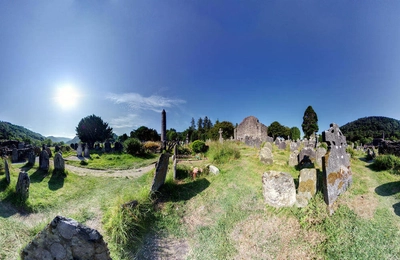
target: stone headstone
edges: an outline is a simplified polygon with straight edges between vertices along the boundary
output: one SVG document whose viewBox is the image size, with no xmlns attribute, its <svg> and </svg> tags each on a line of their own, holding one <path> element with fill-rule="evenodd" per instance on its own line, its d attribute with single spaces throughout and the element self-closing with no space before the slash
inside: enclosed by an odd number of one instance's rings
<svg viewBox="0 0 400 260">
<path fill-rule="evenodd" d="M 56 172 L 63 173 L 65 172 L 65 163 L 61 153 L 59 152 L 57 153 L 56 154 L 54 158 L 54 169 Z"/>
<path fill-rule="evenodd" d="M 46 150 L 44 150 L 40 153 L 39 158 L 39 169 L 41 170 L 48 171 L 49 169 L 49 156 Z"/>
<path fill-rule="evenodd" d="M 332 206 L 339 195 L 345 192 L 352 182 L 352 174 L 350 166 L 350 159 L 346 153 L 345 149 L 347 145 L 345 136 L 342 133 L 336 124 L 332 123 L 329 129 L 323 132 L 322 140 L 328 144 L 328 152 L 322 159 L 323 165 L 324 179 L 323 177 L 324 198 L 329 210 L 330 214 L 332 214 L 333 210 Z"/>
<path fill-rule="evenodd" d="M 307 205 L 309 200 L 316 194 L 317 184 L 317 173 L 316 169 L 303 169 L 300 171 L 299 180 L 299 184 L 297 198 L 298 206 L 303 207 Z"/>
<path fill-rule="evenodd" d="M 90 154 L 89 145 L 90 144 L 86 143 L 84 151 L 84 157 L 89 158 L 90 158 Z"/>
<path fill-rule="evenodd" d="M 293 150 L 295 151 L 292 151 L 289 157 L 289 163 L 288 161 L 289 166 L 293 166 L 291 167 L 297 166 L 299 162 L 298 158 L 299 152 L 298 150 Z"/>
<path fill-rule="evenodd" d="M 189 135 L 187 133 L 186 138 L 186 139 L 185 143 L 188 144 L 189 144 Z"/>
<path fill-rule="evenodd" d="M 12 163 L 14 163 L 18 162 L 18 149 L 14 148 L 12 150 Z"/>
<path fill-rule="evenodd" d="M 18 149 L 24 149 L 25 148 L 25 144 L 23 142 L 19 142 L 21 143 L 18 143 Z"/>
<path fill-rule="evenodd" d="M 273 150 L 272 143 L 268 142 L 267 141 L 264 145 L 264 147 L 266 147 L 270 149 L 271 152 Z"/>
<path fill-rule="evenodd" d="M 122 143 L 118 142 L 115 142 L 114 146 L 114 150 L 117 152 L 122 152 L 123 151 L 123 147 Z"/>
<path fill-rule="evenodd" d="M 283 142 L 281 142 L 278 144 L 278 148 L 281 150 L 285 150 L 286 148 L 286 143 L 282 141 Z"/>
<path fill-rule="evenodd" d="M 71 143 L 70 146 L 74 151 L 75 149 L 75 147 L 73 143 Z"/>
<path fill-rule="evenodd" d="M 42 231 L 38 233 L 30 243 L 21 251 L 21 260 L 36 259 L 82 259 L 105 260 L 111 260 L 109 250 L 101 234 L 96 230 L 83 225 L 72 219 L 61 216 L 56 216 Z"/>
<path fill-rule="evenodd" d="M 218 132 L 219 134 L 219 142 L 222 143 L 223 143 L 223 139 L 222 135 L 223 131 L 220 127 Z"/>
<path fill-rule="evenodd" d="M 52 152 L 49 147 L 46 147 L 45 151 L 46 150 L 47 151 L 49 158 L 53 157 Z"/>
<path fill-rule="evenodd" d="M 151 192 L 159 191 L 158 190 L 165 182 L 166 177 L 168 170 L 169 161 L 169 157 L 170 155 L 166 153 L 163 154 L 162 153 L 158 161 L 151 189 Z"/>
<path fill-rule="evenodd" d="M 25 171 L 21 171 L 19 174 L 18 180 L 16 186 L 16 193 L 20 201 L 26 201 L 29 197 L 29 193 L 30 179 L 28 175 Z"/>
<path fill-rule="evenodd" d="M 4 159 L 4 164 L 6 179 L 7 184 L 10 184 L 10 175 L 8 161 L 7 159 Z"/>
<path fill-rule="evenodd" d="M 325 155 L 327 151 L 326 149 L 322 147 L 318 147 L 316 150 L 316 164 L 321 167 L 322 165 L 322 157 L 325 156 Z"/>
<path fill-rule="evenodd" d="M 210 165 L 208 166 L 210 173 L 212 173 L 216 175 L 220 173 L 219 169 L 215 166 L 214 165 Z"/>
<path fill-rule="evenodd" d="M 33 150 L 30 150 L 28 156 L 28 162 L 30 165 L 34 165 L 36 160 L 36 156 Z"/>
<path fill-rule="evenodd" d="M 290 151 L 292 152 L 298 149 L 298 146 L 296 142 L 290 142 Z"/>
<path fill-rule="evenodd" d="M 264 146 L 260 151 L 259 157 L 260 161 L 266 164 L 273 164 L 273 156 L 272 151 L 267 147 L 269 146 Z"/>
<path fill-rule="evenodd" d="M 316 159 L 316 154 L 314 149 L 310 147 L 306 147 L 302 149 L 299 154 L 299 166 L 303 168 L 304 167 L 313 167 Z"/>
<path fill-rule="evenodd" d="M 275 207 L 289 207 L 293 205 L 296 201 L 296 191 L 294 182 L 293 178 L 290 174 L 282 172 L 274 171 L 269 171 L 264 173 L 262 177 L 263 189 L 263 195 L 265 200 L 268 205 Z"/>
<path fill-rule="evenodd" d="M 83 150 L 82 152 L 83 149 L 81 144 L 79 142 L 77 149 L 76 148 L 77 153 L 77 157 L 82 157 L 82 154 Z"/>
<path fill-rule="evenodd" d="M 61 146 L 57 145 L 55 147 L 55 153 L 59 152 L 60 151 L 60 147 Z"/>
<path fill-rule="evenodd" d="M 107 140 L 104 144 L 104 148 L 106 153 L 110 153 L 111 151 L 111 143 Z"/>
</svg>

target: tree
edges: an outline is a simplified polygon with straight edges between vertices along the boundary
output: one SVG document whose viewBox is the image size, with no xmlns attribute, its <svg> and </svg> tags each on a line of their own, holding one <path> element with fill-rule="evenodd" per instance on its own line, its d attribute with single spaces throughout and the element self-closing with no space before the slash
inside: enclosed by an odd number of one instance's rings
<svg viewBox="0 0 400 260">
<path fill-rule="evenodd" d="M 168 131 L 167 129 L 166 137 L 167 135 L 167 140 L 169 141 L 173 141 L 177 140 L 178 136 L 178 134 L 176 130 L 172 128 L 171 127 Z"/>
<path fill-rule="evenodd" d="M 268 135 L 274 138 L 279 137 L 279 136 L 284 137 L 282 134 L 284 131 L 284 126 L 282 126 L 279 122 L 275 121 L 273 122 L 272 122 L 268 128 Z"/>
<path fill-rule="evenodd" d="M 234 133 L 234 127 L 232 123 L 227 121 L 223 121 L 215 124 L 210 131 L 210 137 L 215 140 L 218 140 L 219 138 L 219 129 L 221 128 L 223 132 L 222 133 L 222 137 L 225 139 L 230 139 L 231 135 L 232 137 Z"/>
<path fill-rule="evenodd" d="M 130 136 L 132 138 L 136 138 L 142 141 L 159 141 L 160 139 L 160 137 L 156 130 L 154 129 L 149 128 L 145 126 L 142 126 L 137 129 L 133 131 L 131 131 Z"/>
<path fill-rule="evenodd" d="M 107 139 L 113 137 L 113 129 L 99 117 L 94 114 L 81 119 L 76 129 L 76 133 L 80 140 L 89 144 L 91 148 L 95 142 L 103 142 Z"/>
<path fill-rule="evenodd" d="M 292 127 L 290 130 L 290 136 L 291 140 L 295 140 L 300 139 L 301 136 L 300 129 L 296 127 Z"/>
<path fill-rule="evenodd" d="M 313 109 L 312 106 L 308 106 L 304 113 L 303 120 L 302 129 L 304 134 L 306 138 L 308 138 L 312 135 L 319 130 L 318 124 L 318 119 L 317 115 Z"/>
</svg>

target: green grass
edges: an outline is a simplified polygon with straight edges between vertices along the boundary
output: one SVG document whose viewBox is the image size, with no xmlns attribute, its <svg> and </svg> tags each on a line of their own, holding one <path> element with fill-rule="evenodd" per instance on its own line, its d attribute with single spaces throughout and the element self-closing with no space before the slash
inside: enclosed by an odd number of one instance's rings
<svg viewBox="0 0 400 260">
<path fill-rule="evenodd" d="M 158 158 L 158 156 L 154 154 L 146 154 L 142 156 L 133 156 L 128 154 L 114 153 L 107 154 L 102 152 L 97 153 L 93 152 L 90 158 L 87 158 L 83 161 L 75 161 L 71 160 L 65 161 L 69 164 L 79 167 L 94 169 L 109 170 L 107 169 L 121 170 L 138 168 L 146 166 L 156 162 Z"/>
</svg>

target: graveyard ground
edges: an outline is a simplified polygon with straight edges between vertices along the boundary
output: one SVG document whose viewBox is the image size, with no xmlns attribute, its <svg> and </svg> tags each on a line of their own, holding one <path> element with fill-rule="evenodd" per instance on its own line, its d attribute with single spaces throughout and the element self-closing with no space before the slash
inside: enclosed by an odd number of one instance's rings
<svg viewBox="0 0 400 260">
<path fill-rule="evenodd" d="M 75 219 L 101 232 L 109 246 L 114 259 L 215 259 L 400 259 L 400 176 L 384 171 L 373 171 L 361 153 L 352 158 L 353 183 L 347 192 L 338 198 L 335 215 L 328 217 L 321 190 L 305 208 L 286 208 L 276 209 L 265 205 L 262 194 L 261 175 L 268 170 L 278 170 L 288 172 L 298 179 L 298 170 L 288 166 L 289 151 L 273 149 L 274 165 L 263 165 L 258 158 L 258 150 L 241 144 L 234 144 L 240 152 L 240 158 L 223 163 L 215 164 L 221 171 L 219 175 L 202 174 L 194 180 L 186 173 L 192 167 L 204 167 L 210 161 L 193 161 L 178 164 L 179 181 L 173 182 L 170 170 L 165 187 L 152 197 L 147 196 L 152 180 L 153 169 L 139 177 L 137 175 L 118 177 L 111 175 L 114 170 L 110 168 L 110 175 L 93 176 L 88 169 L 86 176 L 79 175 L 69 168 L 67 178 L 59 178 L 49 175 L 44 177 L 36 166 L 27 170 L 31 179 L 30 198 L 25 205 L 16 206 L 13 197 L 16 181 L 21 164 L 11 164 L 12 185 L 6 186 L 4 173 L 0 173 L 0 259 L 18 259 L 19 250 L 38 232 L 58 214 Z M 120 205 L 134 199 L 142 203 L 138 223 L 144 227 L 127 227 L 130 221 L 118 221 Z M 138 232 L 134 234 L 127 234 L 128 241 L 118 241 L 126 230 Z"/>
</svg>

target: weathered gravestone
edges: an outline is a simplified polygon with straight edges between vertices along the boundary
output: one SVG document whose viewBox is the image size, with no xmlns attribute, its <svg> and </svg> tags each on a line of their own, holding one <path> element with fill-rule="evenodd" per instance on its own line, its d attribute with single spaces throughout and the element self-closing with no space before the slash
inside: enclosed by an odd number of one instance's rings
<svg viewBox="0 0 400 260">
<path fill-rule="evenodd" d="M 273 164 L 273 156 L 272 152 L 269 148 L 268 146 L 264 146 L 260 151 L 259 157 L 260 161 L 266 164 Z"/>
<path fill-rule="evenodd" d="M 208 168 L 210 173 L 212 173 L 216 175 L 219 174 L 220 171 L 219 170 L 216 166 L 212 165 L 209 165 Z"/>
<path fill-rule="evenodd" d="M 10 184 L 10 175 L 8 161 L 7 159 L 4 159 L 4 164 L 6 179 L 7 184 Z"/>
<path fill-rule="evenodd" d="M 18 180 L 16 186 L 16 194 L 20 201 L 26 201 L 29 197 L 29 193 L 30 179 L 28 175 L 25 171 L 21 171 L 19 174 Z"/>
<path fill-rule="evenodd" d="M 158 190 L 165 182 L 166 177 L 168 170 L 169 161 L 169 157 L 170 155 L 166 153 L 163 154 L 162 153 L 157 164 L 155 173 L 151 189 L 151 192 L 159 191 Z"/>
<path fill-rule="evenodd" d="M 298 149 L 298 147 L 297 143 L 292 141 L 291 143 L 290 141 L 290 151 L 292 152 Z"/>
<path fill-rule="evenodd" d="M 300 151 L 299 158 L 299 165 L 301 168 L 310 167 L 314 167 L 314 163 L 316 159 L 316 154 L 314 149 L 310 147 L 305 147 Z"/>
<path fill-rule="evenodd" d="M 271 152 L 273 150 L 272 143 L 268 142 L 267 141 L 264 145 L 264 147 L 268 147 L 270 150 Z"/>
<path fill-rule="evenodd" d="M 89 158 L 90 158 L 89 144 L 87 143 L 86 143 L 84 151 L 84 157 Z"/>
<path fill-rule="evenodd" d="M 223 139 L 222 135 L 223 131 L 220 127 L 218 132 L 219 134 L 219 142 L 222 143 L 223 143 Z"/>
<path fill-rule="evenodd" d="M 107 140 L 104 144 L 104 148 L 106 153 L 107 153 L 111 152 L 111 143 Z"/>
<path fill-rule="evenodd" d="M 114 150 L 117 152 L 122 152 L 123 151 L 123 147 L 122 143 L 118 142 L 115 142 L 114 146 Z"/>
<path fill-rule="evenodd" d="M 54 170 L 58 173 L 64 173 L 65 171 L 65 163 L 61 153 L 59 152 L 57 153 L 56 154 L 54 158 Z"/>
<path fill-rule="evenodd" d="M 82 145 L 79 143 L 76 149 L 77 153 L 77 157 L 82 157 L 82 151 L 83 153 L 82 149 Z"/>
<path fill-rule="evenodd" d="M 59 152 L 60 151 L 60 147 L 61 146 L 57 145 L 55 147 L 55 153 Z"/>
<path fill-rule="evenodd" d="M 49 156 L 46 150 L 44 150 L 40 153 L 39 158 L 39 169 L 41 170 L 48 171 L 49 169 Z"/>
<path fill-rule="evenodd" d="M 56 216 L 47 227 L 37 234 L 33 240 L 22 250 L 20 255 L 22 260 L 38 259 L 80 259 L 107 260 L 111 259 L 108 247 L 100 233 L 96 230 L 85 226 L 72 219 L 66 218 L 62 216 Z"/>
<path fill-rule="evenodd" d="M 49 147 L 45 147 L 47 148 L 45 149 L 48 154 L 49 158 L 53 157 L 52 152 Z"/>
<path fill-rule="evenodd" d="M 263 189 L 263 195 L 265 200 L 268 205 L 275 207 L 289 207 L 293 205 L 296 201 L 296 191 L 294 182 L 293 178 L 290 174 L 282 172 L 274 171 L 269 171 L 264 173 L 262 177 Z"/>
<path fill-rule="evenodd" d="M 286 150 L 286 146 L 287 146 L 285 142 L 283 141 L 281 141 L 278 145 L 278 149 L 282 150 Z"/>
<path fill-rule="evenodd" d="M 297 202 L 300 207 L 304 207 L 308 204 L 308 200 L 312 198 L 316 193 L 317 185 L 317 173 L 316 169 L 303 169 L 300 171 L 299 180 L 299 184 L 297 198 Z"/>
<path fill-rule="evenodd" d="M 18 149 L 24 149 L 25 148 L 25 144 L 23 142 L 19 142 L 21 143 L 18 143 Z"/>
<path fill-rule="evenodd" d="M 34 165 L 35 164 L 36 156 L 33 150 L 30 150 L 28 156 L 28 162 L 30 165 Z"/>
<path fill-rule="evenodd" d="M 325 156 L 325 155 L 327 151 L 326 149 L 322 147 L 318 147 L 316 150 L 316 163 L 318 166 L 322 166 L 322 157 Z"/>
<path fill-rule="evenodd" d="M 329 130 L 323 132 L 322 135 L 323 141 L 328 144 L 328 152 L 322 159 L 324 177 L 323 179 L 324 197 L 325 201 L 328 206 L 329 213 L 333 214 L 333 204 L 339 195 L 345 192 L 352 182 L 352 174 L 350 166 L 350 161 L 349 157 L 346 153 L 346 139 L 336 124 L 332 123 Z"/>
<path fill-rule="evenodd" d="M 14 148 L 12 150 L 12 160 L 11 158 L 12 163 L 14 163 L 18 162 L 18 149 Z"/>
<path fill-rule="evenodd" d="M 299 151 L 297 150 L 293 150 L 295 151 L 292 151 L 289 157 L 289 161 L 288 162 L 289 166 L 292 166 L 293 167 L 298 165 L 299 163 L 298 157 L 299 153 Z"/>
<path fill-rule="evenodd" d="M 173 162 L 173 179 L 175 180 L 177 176 L 176 177 L 177 167 L 177 163 L 178 149 L 178 145 L 175 145 L 174 148 L 174 153 L 172 158 Z"/>
</svg>

